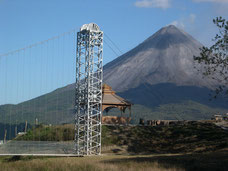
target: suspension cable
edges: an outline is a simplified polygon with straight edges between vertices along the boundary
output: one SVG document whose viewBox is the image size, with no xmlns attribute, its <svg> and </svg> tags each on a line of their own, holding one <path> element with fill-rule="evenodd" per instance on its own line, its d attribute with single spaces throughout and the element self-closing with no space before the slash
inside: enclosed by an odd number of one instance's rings
<svg viewBox="0 0 228 171">
<path fill-rule="evenodd" d="M 38 42 L 27 46 L 22 48 L 11 51 L 4 54 L 0 54 L 0 57 L 6 56 L 10 56 L 8 55 L 13 54 L 21 51 L 24 50 L 40 45 L 45 43 L 49 41 L 57 39 L 71 33 L 77 30 L 76 28 L 73 29 L 67 32 L 62 33 L 62 34 L 55 36 L 45 40 L 41 41 Z"/>
<path fill-rule="evenodd" d="M 115 47 L 120 53 L 122 56 L 123 53 L 120 49 L 116 44 L 117 43 L 113 43 L 115 42 L 111 40 L 111 38 L 106 34 L 108 33 L 104 33 L 104 34 L 107 38 Z"/>
<path fill-rule="evenodd" d="M 104 42 L 113 52 L 114 54 L 115 52 L 116 56 L 120 56 L 119 55 L 107 42 L 107 41 L 104 40 Z"/>
</svg>

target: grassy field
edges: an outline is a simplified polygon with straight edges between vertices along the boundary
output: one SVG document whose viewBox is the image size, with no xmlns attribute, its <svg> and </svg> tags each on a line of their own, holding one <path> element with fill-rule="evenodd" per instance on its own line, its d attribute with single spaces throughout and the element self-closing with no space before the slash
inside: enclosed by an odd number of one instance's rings
<svg viewBox="0 0 228 171">
<path fill-rule="evenodd" d="M 211 153 L 193 154 L 172 154 L 150 155 L 107 155 L 88 157 L 23 157 L 16 156 L 12 157 L 0 157 L 0 170 L 9 171 L 19 170 L 22 171 L 32 170 L 43 171 L 73 170 L 80 171 L 145 171 L 150 171 L 152 170 L 161 171 L 165 170 L 172 171 L 192 170 L 197 171 L 205 170 L 210 171 L 225 171 L 228 167 L 228 149 L 222 149 L 224 150 Z"/>
</svg>

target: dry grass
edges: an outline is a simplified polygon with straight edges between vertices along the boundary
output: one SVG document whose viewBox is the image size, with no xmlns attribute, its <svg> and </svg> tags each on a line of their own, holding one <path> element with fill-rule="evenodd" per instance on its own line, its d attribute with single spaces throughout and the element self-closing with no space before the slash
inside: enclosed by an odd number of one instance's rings
<svg viewBox="0 0 228 171">
<path fill-rule="evenodd" d="M 148 161 L 137 163 L 139 162 L 134 161 L 132 156 L 101 156 L 99 157 L 83 157 L 49 158 L 28 158 L 24 157 L 19 160 L 13 161 L 12 158 L 2 158 L 2 161 L 0 163 L 0 170 L 9 171 L 25 171 L 29 170 L 46 171 L 63 171 L 67 170 L 88 171 L 152 171 L 150 170 L 162 171 L 166 170 L 171 171 L 181 171 L 186 169 L 179 168 L 171 165 L 160 164 L 156 161 L 152 162 L 146 162 Z M 124 163 L 118 162 L 120 160 L 127 160 Z"/>
<path fill-rule="evenodd" d="M 195 152 L 199 153 L 211 151 L 216 151 L 224 148 L 228 148 L 228 132 L 213 124 L 209 123 L 193 122 L 195 123 L 187 123 L 183 125 L 161 126 L 154 127 L 150 126 L 126 126 L 128 127 L 120 126 L 107 126 L 103 127 L 102 132 L 102 143 L 103 147 L 108 146 L 114 145 L 119 146 L 119 155 L 126 151 L 120 147 L 127 146 L 127 152 L 133 154 L 143 154 L 176 153 L 191 153 Z"/>
</svg>

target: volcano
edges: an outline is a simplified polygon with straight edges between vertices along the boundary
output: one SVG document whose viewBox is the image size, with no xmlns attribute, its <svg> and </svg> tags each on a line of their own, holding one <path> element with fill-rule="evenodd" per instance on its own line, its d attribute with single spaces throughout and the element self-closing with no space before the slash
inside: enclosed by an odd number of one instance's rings
<svg viewBox="0 0 228 171">
<path fill-rule="evenodd" d="M 218 107 L 227 108 L 227 103 L 223 99 L 219 99 L 210 101 L 210 96 L 209 95 L 216 85 L 214 81 L 203 77 L 199 71 L 202 66 L 199 65 L 194 62 L 193 57 L 200 54 L 200 49 L 203 45 L 187 33 L 172 25 L 170 25 L 162 28 L 150 37 L 133 49 L 112 61 L 104 66 L 104 82 L 108 84 L 123 97 L 137 104 L 141 104 L 150 108 L 168 104 L 172 106 L 179 104 L 188 111 L 188 106 L 196 103 L 206 105 L 212 107 Z M 196 113 L 200 111 L 191 107 L 190 112 Z M 173 106 L 168 110 L 172 111 Z"/>
<path fill-rule="evenodd" d="M 196 40 L 191 36 L 185 32 L 172 25 L 170 25 L 161 29 L 136 47 L 128 52 L 121 56 L 104 66 L 104 81 L 113 87 L 113 89 L 119 92 L 123 92 L 130 89 L 135 88 L 143 84 L 154 85 L 164 83 L 169 83 L 174 84 L 180 86 L 190 86 L 205 87 L 210 88 L 213 84 L 208 80 L 202 79 L 202 75 L 199 74 L 196 68 L 193 60 L 193 56 L 200 54 L 199 48 L 204 46 Z"/>
</svg>

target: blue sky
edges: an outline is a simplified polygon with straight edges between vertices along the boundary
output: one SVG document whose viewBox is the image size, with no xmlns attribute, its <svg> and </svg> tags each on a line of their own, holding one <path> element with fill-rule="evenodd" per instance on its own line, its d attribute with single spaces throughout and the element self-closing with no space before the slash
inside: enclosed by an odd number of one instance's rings
<svg viewBox="0 0 228 171">
<path fill-rule="evenodd" d="M 205 45 L 209 45 L 212 37 L 216 30 L 212 23 L 212 19 L 221 15 L 227 18 L 228 14 L 228 0 L 123 0 L 67 0 L 0 0 L 0 54 L 16 49 L 20 48 L 38 41 L 44 40 L 48 38 L 59 34 L 74 28 L 78 28 L 83 24 L 93 22 L 97 23 L 105 33 L 107 33 L 120 48 L 124 52 L 128 51 L 161 28 L 172 23 L 183 29 L 192 35 Z M 110 54 L 108 58 L 112 59 L 114 57 Z"/>
<path fill-rule="evenodd" d="M 0 0 L 0 55 L 16 49 L 22 48 L 28 45 L 44 40 L 75 28 L 79 30 L 83 24 L 93 22 L 97 23 L 100 27 L 115 43 L 121 50 L 124 53 L 133 48 L 160 29 L 166 25 L 173 24 L 189 33 L 198 40 L 205 45 L 211 45 L 211 41 L 218 29 L 212 24 L 212 19 L 218 16 L 222 16 L 227 19 L 228 17 L 228 0 L 114 0 L 39 0 Z M 108 47 L 104 45 L 104 64 L 111 61 L 117 57 Z M 1 101 L 1 94 L 3 94 L 0 89 L 0 104 L 4 103 L 4 100 Z M 25 100 L 28 96 L 22 98 L 18 98 L 17 102 L 21 100 Z M 5 101 L 9 102 L 13 100 L 13 96 Z M 32 97 L 39 94 L 38 92 L 30 97 Z M 12 83 L 7 79 L 8 85 Z M 9 58 L 8 63 L 13 63 Z M 13 85 L 11 89 L 17 89 Z M 69 79 L 66 83 L 73 81 Z M 1 80 L 0 86 L 4 84 Z M 66 75 L 70 73 L 66 72 Z M 49 91 L 47 90 L 41 93 Z"/>
</svg>

